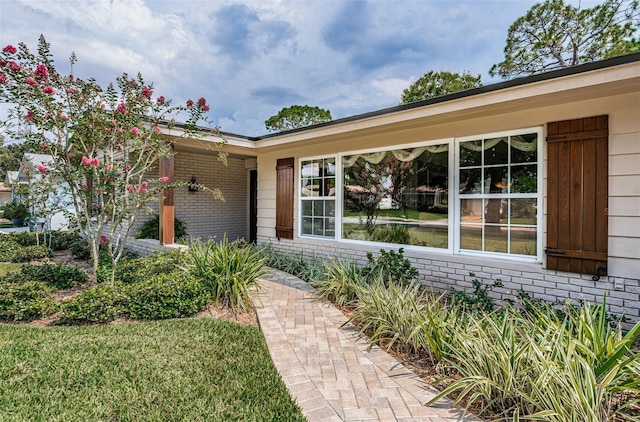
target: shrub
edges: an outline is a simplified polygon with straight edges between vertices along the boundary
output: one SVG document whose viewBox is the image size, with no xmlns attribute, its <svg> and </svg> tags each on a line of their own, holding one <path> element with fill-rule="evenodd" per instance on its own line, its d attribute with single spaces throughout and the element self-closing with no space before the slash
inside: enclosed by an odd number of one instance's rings
<svg viewBox="0 0 640 422">
<path fill-rule="evenodd" d="M 146 281 L 128 286 L 128 296 L 127 305 L 123 310 L 123 316 L 135 319 L 142 319 L 149 320 L 186 317 L 194 315 L 208 306 L 212 298 L 210 290 L 201 282 L 182 272 L 175 272 L 158 274 Z"/>
<path fill-rule="evenodd" d="M 50 248 L 55 251 L 56 250 L 66 250 L 70 249 L 71 245 L 79 239 L 80 239 L 79 235 L 75 232 L 63 231 L 57 230 L 59 231 L 54 231 L 46 232 L 47 236 L 50 236 Z"/>
<path fill-rule="evenodd" d="M 88 243 L 85 239 L 79 237 L 69 243 L 69 250 L 72 254 L 75 257 L 82 260 L 89 260 L 91 257 L 91 252 Z"/>
<path fill-rule="evenodd" d="M 17 249 L 14 253 L 11 259 L 12 262 L 27 262 L 41 259 L 46 258 L 50 258 L 54 255 L 51 249 L 45 246 L 33 246 L 29 246 Z"/>
<path fill-rule="evenodd" d="M 374 258 L 372 253 L 367 253 L 368 265 L 362 271 L 364 277 L 370 280 L 374 280 L 381 278 L 387 285 L 389 282 L 408 283 L 413 281 L 417 278 L 419 274 L 416 268 L 411 265 L 410 261 L 403 256 L 404 249 L 400 248 L 397 253 L 392 250 L 388 252 L 381 248 L 379 257 Z"/>
<path fill-rule="evenodd" d="M 302 253 L 299 255 L 286 254 L 275 250 L 268 246 L 263 246 L 259 248 L 260 253 L 265 259 L 265 264 L 272 267 L 296 276 L 305 281 L 309 282 L 318 281 L 322 281 L 323 277 L 324 266 L 321 261 L 313 258 L 307 260 Z"/>
<path fill-rule="evenodd" d="M 66 289 L 71 288 L 88 281 L 88 277 L 87 273 L 77 266 L 71 267 L 64 264 L 54 264 L 32 265 L 27 264 L 22 267 L 20 272 L 24 279 L 39 281 L 46 283 L 49 286 L 58 289 Z"/>
<path fill-rule="evenodd" d="M 125 283 L 132 283 L 145 281 L 157 274 L 169 273 L 175 271 L 182 262 L 184 253 L 179 250 L 168 252 L 156 252 L 146 257 L 135 258 L 131 255 L 123 255 L 116 268 L 115 275 L 115 280 Z M 111 276 L 111 266 L 107 264 L 99 267 L 96 277 L 98 282 L 102 282 L 109 281 Z"/>
<path fill-rule="evenodd" d="M 37 245 L 36 233 L 32 232 L 28 232 L 16 232 L 10 233 L 6 235 L 8 239 L 14 242 L 23 247 L 32 246 Z"/>
<path fill-rule="evenodd" d="M 360 271 L 356 266 L 348 261 L 333 260 L 326 263 L 325 262 L 322 281 L 315 281 L 311 283 L 316 289 L 316 294 L 320 297 L 331 301 L 341 307 L 352 305 L 357 298 L 358 292 L 365 282 L 365 279 L 361 276 Z"/>
<path fill-rule="evenodd" d="M 62 250 L 69 249 L 71 244 L 79 239 L 79 236 L 75 233 L 67 231 L 56 230 L 52 231 L 49 231 L 37 233 L 33 232 L 18 232 L 7 234 L 8 238 L 13 241 L 24 247 L 28 246 L 43 245 L 48 246 L 53 250 Z"/>
<path fill-rule="evenodd" d="M 157 214 L 152 218 L 143 223 L 140 229 L 135 236 L 136 239 L 154 239 L 159 240 L 159 215 Z M 187 223 L 177 218 L 174 218 L 174 237 L 177 239 L 183 239 L 187 238 Z"/>
<path fill-rule="evenodd" d="M 55 303 L 50 293 L 50 288 L 43 283 L 32 281 L 18 284 L 16 283 L 0 283 L 0 320 L 9 322 L 16 321 L 22 321 L 29 322 L 55 312 L 56 307 Z"/>
<path fill-rule="evenodd" d="M 464 308 L 470 310 L 478 310 L 487 313 L 494 311 L 497 306 L 493 298 L 488 295 L 491 288 L 498 287 L 502 287 L 503 283 L 500 279 L 496 279 L 491 285 L 485 285 L 476 278 L 472 278 L 472 283 L 474 287 L 474 291 L 470 294 L 452 287 L 449 293 L 454 303 L 460 304 Z M 470 277 L 475 277 L 475 273 L 470 273 Z"/>
<path fill-rule="evenodd" d="M 14 256 L 16 251 L 22 247 L 19 244 L 12 240 L 11 240 L 3 235 L 0 239 L 0 262 L 11 262 Z"/>
<path fill-rule="evenodd" d="M 260 252 L 249 245 L 238 242 L 230 242 L 225 236 L 219 245 L 212 241 L 205 242 L 196 241 L 191 244 L 189 250 L 184 259 L 184 269 L 192 276 L 203 282 L 210 290 L 214 301 L 230 307 L 234 310 L 239 309 L 248 310 L 250 306 L 250 291 L 254 288 L 259 288 L 259 277 L 265 274 L 263 270 L 265 259 Z"/>
<path fill-rule="evenodd" d="M 101 285 L 93 288 L 87 289 L 70 299 L 63 302 L 60 307 L 61 312 L 59 322 L 65 324 L 73 324 L 102 323 L 111 321 L 119 317 L 127 303 L 126 287 L 118 283 Z"/>
</svg>

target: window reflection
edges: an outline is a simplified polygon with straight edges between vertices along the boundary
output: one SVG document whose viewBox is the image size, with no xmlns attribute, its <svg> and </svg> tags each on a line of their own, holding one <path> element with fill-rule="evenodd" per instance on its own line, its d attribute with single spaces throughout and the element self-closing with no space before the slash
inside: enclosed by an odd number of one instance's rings
<svg viewBox="0 0 640 422">
<path fill-rule="evenodd" d="M 444 248 L 448 248 L 448 145 L 438 145 L 361 154 L 343 157 L 344 192 L 343 215 L 343 238 L 353 239 Z"/>
</svg>

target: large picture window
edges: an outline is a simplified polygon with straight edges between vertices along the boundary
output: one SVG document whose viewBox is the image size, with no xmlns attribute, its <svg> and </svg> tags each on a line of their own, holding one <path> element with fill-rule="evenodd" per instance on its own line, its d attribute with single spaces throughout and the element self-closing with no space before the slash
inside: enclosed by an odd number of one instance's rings
<svg viewBox="0 0 640 422">
<path fill-rule="evenodd" d="M 451 140 L 371 151 L 364 151 L 300 160 L 299 194 L 300 236 L 317 237 L 357 242 L 372 242 L 432 248 L 453 253 L 486 253 L 540 260 L 540 185 L 541 181 L 539 146 L 541 129 L 524 129 L 519 131 Z M 449 180 L 455 180 L 455 186 L 450 190 Z"/>
<path fill-rule="evenodd" d="M 448 169 L 449 145 L 445 144 L 358 154 L 343 157 L 343 193 L 342 238 L 349 239 L 423 246 L 439 248 L 448 248 Z"/>
<path fill-rule="evenodd" d="M 335 158 L 321 158 L 301 161 L 300 181 L 301 217 L 301 235 L 333 238 L 335 234 L 335 212 L 336 178 Z"/>
<path fill-rule="evenodd" d="M 461 250 L 481 251 L 533 256 L 537 255 L 538 175 L 538 133 L 527 133 L 520 135 L 501 136 L 493 138 L 468 140 L 459 143 L 459 185 L 458 192 L 460 231 L 459 246 Z"/>
</svg>

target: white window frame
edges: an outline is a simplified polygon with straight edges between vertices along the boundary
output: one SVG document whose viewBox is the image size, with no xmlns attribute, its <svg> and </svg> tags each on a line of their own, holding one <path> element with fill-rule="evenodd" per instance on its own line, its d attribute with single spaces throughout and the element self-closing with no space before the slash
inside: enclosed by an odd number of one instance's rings
<svg viewBox="0 0 640 422">
<path fill-rule="evenodd" d="M 543 240 L 543 209 L 544 183 L 543 166 L 544 156 L 543 152 L 544 142 L 543 133 L 545 129 L 541 126 L 506 131 L 487 133 L 470 136 L 455 138 L 454 146 L 455 164 L 454 185 L 456 189 L 454 193 L 454 209 L 455 218 L 454 225 L 455 231 L 453 253 L 459 255 L 465 255 L 483 257 L 492 257 L 509 260 L 534 262 L 538 263 L 542 262 Z M 459 188 L 460 180 L 460 163 L 459 158 L 460 144 L 469 141 L 509 136 L 515 136 L 532 133 L 537 133 L 537 188 L 535 196 L 530 194 L 495 194 L 494 198 L 511 198 L 516 199 L 520 197 L 535 198 L 537 202 L 536 229 L 536 254 L 530 256 L 496 252 L 480 251 L 461 249 L 460 245 L 461 239 L 461 217 Z M 486 198 L 486 194 L 481 193 L 477 194 L 464 194 L 465 198 L 474 199 Z"/>
<path fill-rule="evenodd" d="M 300 158 L 298 161 L 297 184 L 296 189 L 298 193 L 296 203 L 297 207 L 297 211 L 295 214 L 298 218 L 298 233 L 300 238 L 317 239 L 332 241 L 337 240 L 338 230 L 338 217 L 337 200 L 340 189 L 338 186 L 338 157 L 334 154 Z M 303 177 L 302 173 L 303 163 L 316 160 L 325 160 L 327 159 L 334 159 L 334 164 L 336 168 L 334 176 L 335 180 L 335 192 L 334 196 L 315 196 L 303 197 L 301 190 L 302 190 L 302 181 Z M 334 237 L 308 234 L 303 233 L 304 218 L 303 215 L 303 202 L 321 200 L 325 201 L 330 200 L 334 200 Z"/>
<path fill-rule="evenodd" d="M 543 256 L 544 214 L 543 204 L 544 196 L 544 126 L 535 126 L 526 128 L 496 132 L 483 133 L 457 138 L 445 138 L 434 140 L 415 142 L 375 148 L 353 150 L 331 154 L 303 157 L 298 160 L 297 190 L 298 194 L 297 203 L 298 233 L 300 238 L 339 242 L 372 247 L 401 247 L 409 251 L 435 253 L 445 255 L 456 255 L 494 258 L 518 262 L 532 262 L 541 263 Z M 449 206 L 448 223 L 448 245 L 447 249 L 415 245 L 406 245 L 348 239 L 343 238 L 343 208 L 344 198 L 343 157 L 368 153 L 437 145 L 449 144 L 448 169 L 448 202 Z M 514 136 L 532 133 L 537 133 L 537 190 L 535 197 L 537 204 L 536 227 L 536 256 L 518 255 L 506 253 L 467 250 L 460 248 L 461 222 L 460 197 L 459 191 L 460 173 L 459 153 L 460 143 L 472 140 L 485 139 L 506 136 Z M 302 163 L 321 159 L 335 159 L 335 196 L 321 197 L 308 197 L 308 200 L 333 200 L 335 213 L 334 217 L 335 231 L 334 237 L 316 236 L 303 233 L 302 202 L 306 200 L 301 195 Z M 510 198 L 518 198 L 517 194 L 505 194 Z M 529 198 L 534 198 L 529 194 L 525 195 Z"/>
</svg>

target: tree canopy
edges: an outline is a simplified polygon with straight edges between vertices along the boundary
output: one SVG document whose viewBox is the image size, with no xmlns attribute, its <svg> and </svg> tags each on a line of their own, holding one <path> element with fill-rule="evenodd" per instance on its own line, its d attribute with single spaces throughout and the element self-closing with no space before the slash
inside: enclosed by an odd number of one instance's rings
<svg viewBox="0 0 640 422">
<path fill-rule="evenodd" d="M 17 171 L 22 160 L 24 153 L 33 152 L 33 147 L 26 143 L 14 143 L 0 146 L 0 182 L 3 181 L 8 171 Z"/>
<path fill-rule="evenodd" d="M 293 106 L 283 108 L 275 115 L 265 121 L 266 129 L 271 132 L 275 132 L 289 130 L 329 121 L 333 120 L 330 111 L 314 106 L 302 105 L 291 105 Z"/>
<path fill-rule="evenodd" d="M 526 14 L 515 21 L 509 29 L 504 51 L 505 57 L 503 62 L 493 65 L 489 73 L 506 79 L 540 73 L 625 54 L 640 51 L 640 38 L 634 38 L 640 21 L 637 0 L 606 0 L 601 4 L 591 8 L 582 9 L 566 4 L 561 0 L 546 0 L 545 2 L 534 5 Z"/>
<path fill-rule="evenodd" d="M 404 104 L 436 97 L 461 91 L 478 87 L 482 85 L 480 74 L 474 75 L 467 71 L 460 74 L 456 72 L 442 71 L 438 72 L 431 70 L 417 80 L 408 88 L 404 90 L 402 95 L 401 104 Z"/>
</svg>

